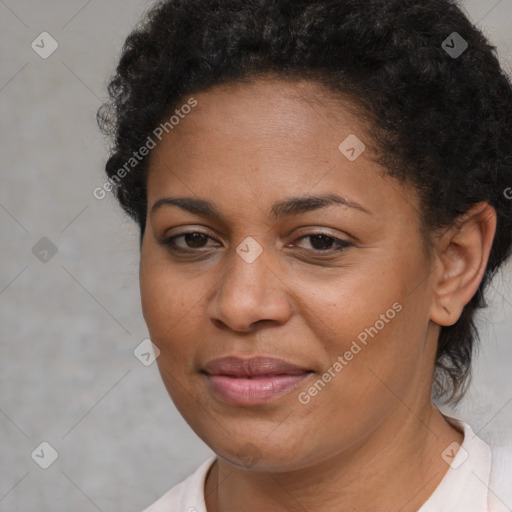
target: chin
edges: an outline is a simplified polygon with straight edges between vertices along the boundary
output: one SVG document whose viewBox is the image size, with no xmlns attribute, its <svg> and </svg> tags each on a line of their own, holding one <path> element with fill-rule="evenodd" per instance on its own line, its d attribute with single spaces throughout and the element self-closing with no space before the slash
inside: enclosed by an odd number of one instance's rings
<svg viewBox="0 0 512 512">
<path fill-rule="evenodd" d="M 264 435 L 259 441 L 254 439 L 241 440 L 235 444 L 232 441 L 229 445 L 223 446 L 209 444 L 210 448 L 216 453 L 218 457 L 223 459 L 237 468 L 257 471 L 278 473 L 300 469 L 316 462 L 305 453 L 300 451 L 300 448 L 304 449 L 303 442 L 301 447 L 294 444 L 285 444 L 276 439 L 276 444 L 272 444 Z"/>
</svg>

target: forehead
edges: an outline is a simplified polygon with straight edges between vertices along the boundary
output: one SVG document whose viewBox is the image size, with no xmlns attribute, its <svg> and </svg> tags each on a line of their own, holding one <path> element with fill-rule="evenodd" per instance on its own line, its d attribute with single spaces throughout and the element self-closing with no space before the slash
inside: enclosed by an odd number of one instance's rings
<svg viewBox="0 0 512 512">
<path fill-rule="evenodd" d="M 187 131 L 210 130 L 221 130 L 232 137 L 237 128 L 242 126 L 247 130 L 247 123 L 251 124 L 251 131 L 275 135 L 278 128 L 285 130 L 278 134 L 292 141 L 334 125 L 335 130 L 340 130 L 340 123 L 350 127 L 361 134 L 372 128 L 365 121 L 361 107 L 347 95 L 335 93 L 319 83 L 303 79 L 295 81 L 268 77 L 256 80 L 223 84 L 193 95 L 198 104 L 180 123 L 180 130 L 171 130 L 181 132 L 184 136 Z M 369 133 L 365 133 L 364 137 L 369 140 Z M 244 132 L 238 135 L 243 136 Z"/>
<path fill-rule="evenodd" d="M 150 209 L 164 194 L 219 198 L 219 202 L 249 201 L 270 204 L 285 196 L 335 192 L 348 197 L 361 204 L 372 203 L 371 209 L 393 206 L 390 202 L 400 200 L 401 184 L 394 182 L 395 196 L 383 193 L 383 186 L 390 186 L 384 169 L 372 161 L 373 151 L 370 137 L 371 129 L 358 114 L 357 106 L 349 101 L 341 99 L 320 85 L 305 81 L 291 83 L 278 80 L 264 80 L 256 82 L 224 85 L 193 95 L 197 105 L 164 135 L 150 156 L 148 179 L 148 205 Z M 357 149 L 359 155 L 355 160 L 348 159 L 344 143 L 346 141 L 365 144 Z"/>
</svg>

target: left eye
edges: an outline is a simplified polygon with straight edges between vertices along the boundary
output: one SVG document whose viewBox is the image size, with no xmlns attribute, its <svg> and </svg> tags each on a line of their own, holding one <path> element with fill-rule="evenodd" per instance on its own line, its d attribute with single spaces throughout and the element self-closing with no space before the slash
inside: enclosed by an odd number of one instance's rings
<svg viewBox="0 0 512 512">
<path fill-rule="evenodd" d="M 162 244 L 166 245 L 171 251 L 182 252 L 193 252 L 204 247 L 205 242 L 209 239 L 215 240 L 205 233 L 197 232 L 187 232 L 163 240 Z M 348 242 L 343 240 L 323 233 L 312 233 L 298 237 L 297 241 L 309 239 L 314 252 L 341 252 L 352 245 Z M 180 246 L 175 242 L 182 237 L 187 247 Z"/>
<path fill-rule="evenodd" d="M 335 237 L 330 236 L 322 233 L 316 234 L 308 234 L 301 237 L 297 240 L 302 240 L 308 238 L 310 239 L 310 242 L 313 247 L 313 250 L 323 252 L 338 252 L 344 250 L 350 246 L 350 243 Z M 332 249 L 333 245 L 337 247 L 336 249 Z M 316 240 L 316 243 L 313 242 Z"/>
</svg>

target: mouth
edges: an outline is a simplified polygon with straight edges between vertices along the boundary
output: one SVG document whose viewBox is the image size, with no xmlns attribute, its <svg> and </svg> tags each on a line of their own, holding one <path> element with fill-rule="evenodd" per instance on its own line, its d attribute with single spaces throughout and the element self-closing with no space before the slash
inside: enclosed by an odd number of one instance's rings
<svg viewBox="0 0 512 512">
<path fill-rule="evenodd" d="M 213 360 L 207 363 L 201 372 L 205 377 L 211 392 L 217 397 L 228 403 L 237 405 L 250 406 L 258 405 L 273 401 L 288 393 L 301 384 L 314 371 L 280 359 L 265 357 L 256 357 L 245 359 L 233 356 Z"/>
</svg>

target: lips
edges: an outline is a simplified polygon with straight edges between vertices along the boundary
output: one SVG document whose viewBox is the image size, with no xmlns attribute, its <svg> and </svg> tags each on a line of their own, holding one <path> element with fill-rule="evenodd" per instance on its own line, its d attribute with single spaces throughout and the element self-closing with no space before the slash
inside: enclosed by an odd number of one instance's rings
<svg viewBox="0 0 512 512">
<path fill-rule="evenodd" d="M 242 406 L 254 406 L 273 401 L 292 390 L 302 383 L 313 371 L 280 359 L 265 357 L 255 357 L 248 359 L 231 356 L 210 361 L 206 364 L 202 373 L 204 373 L 210 390 L 216 397 L 227 403 Z"/>
<path fill-rule="evenodd" d="M 220 375 L 251 378 L 287 375 L 300 375 L 309 372 L 309 370 L 280 359 L 267 357 L 255 357 L 247 359 L 232 356 L 213 360 L 209 362 L 205 365 L 205 369 L 208 374 L 215 376 Z"/>
</svg>

